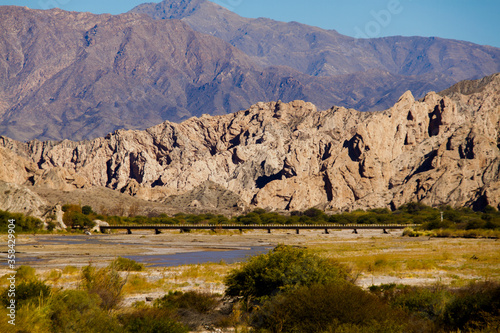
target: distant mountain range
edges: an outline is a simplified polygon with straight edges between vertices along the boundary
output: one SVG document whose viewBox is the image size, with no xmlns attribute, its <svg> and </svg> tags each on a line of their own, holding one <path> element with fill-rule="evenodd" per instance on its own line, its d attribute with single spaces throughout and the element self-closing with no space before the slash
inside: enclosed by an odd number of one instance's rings
<svg viewBox="0 0 500 333">
<path fill-rule="evenodd" d="M 167 0 L 157 4 L 144 4 L 123 15 L 100 15 L 64 11 L 57 9 L 42 11 L 10 6 L 0 6 L 0 134 L 19 140 L 93 139 L 120 128 L 144 129 L 167 120 L 180 121 L 203 114 L 220 115 L 245 109 L 260 101 L 290 101 L 298 99 L 314 103 L 321 110 L 335 105 L 356 108 L 363 111 L 385 109 L 392 105 L 404 91 L 411 90 L 418 99 L 430 90 L 439 91 L 463 79 L 478 78 L 500 71 L 500 49 L 452 40 L 416 37 L 396 37 L 359 40 L 331 31 L 296 23 L 286 23 L 265 19 L 250 19 L 241 17 L 213 3 L 203 0 Z"/>
</svg>

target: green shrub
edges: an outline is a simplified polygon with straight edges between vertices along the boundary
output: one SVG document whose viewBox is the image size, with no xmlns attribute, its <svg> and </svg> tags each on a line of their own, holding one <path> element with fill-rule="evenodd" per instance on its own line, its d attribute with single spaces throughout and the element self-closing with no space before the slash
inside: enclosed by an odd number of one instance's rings
<svg viewBox="0 0 500 333">
<path fill-rule="evenodd" d="M 337 283 L 345 282 L 348 276 L 345 270 L 337 264 L 325 259 L 316 256 L 303 249 L 294 248 L 289 246 L 279 245 L 268 253 L 250 258 L 249 260 L 242 268 L 234 270 L 226 277 L 225 283 L 227 288 L 225 293 L 230 296 L 243 296 L 246 300 L 253 299 L 259 299 L 274 295 L 280 292 L 295 288 L 304 285 L 311 285 L 316 283 L 339 282 Z"/>
<path fill-rule="evenodd" d="M 382 292 L 384 298 L 394 307 L 404 310 L 409 313 L 416 315 L 424 319 L 435 321 L 443 314 L 446 304 L 452 296 L 451 292 L 442 286 L 424 287 L 399 286 Z"/>
<path fill-rule="evenodd" d="M 392 309 L 377 297 L 352 284 L 327 283 L 301 287 L 276 296 L 265 302 L 263 306 L 254 313 L 251 324 L 258 330 L 269 332 L 298 332 L 305 333 L 328 332 L 368 332 L 406 332 L 402 321 L 403 317 L 401 312 Z"/>
<path fill-rule="evenodd" d="M 28 281 L 32 281 L 37 279 L 36 273 L 36 269 L 32 267 L 24 265 L 21 265 L 16 271 L 16 282 Z"/>
<path fill-rule="evenodd" d="M 0 232 L 6 233 L 8 230 L 9 220 L 15 220 L 15 229 L 16 233 L 27 232 L 35 232 L 43 228 L 43 223 L 40 219 L 30 216 L 26 216 L 20 213 L 12 213 L 0 210 Z"/>
<path fill-rule="evenodd" d="M 95 224 L 89 216 L 82 214 L 84 213 L 74 211 L 71 211 L 64 213 L 63 220 L 66 225 L 70 227 L 83 229 L 86 228 L 91 228 L 95 226 Z"/>
<path fill-rule="evenodd" d="M 189 328 L 173 319 L 172 315 L 169 311 L 160 309 L 142 307 L 131 313 L 122 315 L 121 314 L 120 320 L 127 332 L 134 333 L 185 333 L 189 332 Z"/>
<path fill-rule="evenodd" d="M 68 265 L 69 266 L 65 266 L 62 272 L 64 274 L 68 274 L 72 275 L 78 273 L 80 271 L 76 266 Z"/>
<path fill-rule="evenodd" d="M 51 287 L 47 285 L 43 282 L 38 280 L 32 280 L 30 281 L 23 281 L 16 286 L 15 295 L 17 306 L 22 306 L 29 302 L 35 302 L 39 303 L 48 298 L 51 291 Z M 1 302 L 6 306 L 10 305 L 10 297 L 8 297 L 9 289 L 8 287 L 0 296 Z"/>
<path fill-rule="evenodd" d="M 101 301 L 97 295 L 90 294 L 85 291 L 79 290 L 65 290 L 54 295 L 51 299 L 49 303 L 48 317 L 51 319 L 52 332 L 73 332 L 77 333 L 84 332 L 88 333 L 117 332 L 123 332 L 119 324 L 109 313 L 105 311 L 99 306 Z"/>
<path fill-rule="evenodd" d="M 135 261 L 131 259 L 120 257 L 117 258 L 109 265 L 113 268 L 118 271 L 143 271 L 144 269 L 144 265 Z"/>
<path fill-rule="evenodd" d="M 81 212 L 81 206 L 72 204 L 66 204 L 62 206 L 62 211 L 64 212 L 68 212 L 72 211 Z"/>
<path fill-rule="evenodd" d="M 482 283 L 474 283 L 467 287 L 463 288 L 457 292 L 455 298 L 447 304 L 442 317 L 442 321 L 447 328 L 451 330 L 478 330 L 486 328 L 493 322 L 500 323 L 500 284 L 492 282 L 484 282 Z"/>
<path fill-rule="evenodd" d="M 429 206 L 427 206 L 419 202 L 413 202 L 405 204 L 398 208 L 398 210 L 412 214 L 427 212 L 437 211 L 437 210 Z"/>
<path fill-rule="evenodd" d="M 94 213 L 91 206 L 86 205 L 82 207 L 81 212 L 85 215 L 89 215 L 93 213 Z"/>
<path fill-rule="evenodd" d="M 217 306 L 218 302 L 215 296 L 205 293 L 201 293 L 193 291 L 189 291 L 185 293 L 177 291 L 175 292 L 171 292 L 163 297 L 155 301 L 155 306 L 162 309 L 184 309 L 191 310 L 195 311 L 199 313 L 207 313 L 213 310 Z"/>
<path fill-rule="evenodd" d="M 56 224 L 56 223 L 52 221 L 48 221 L 50 222 L 47 222 L 47 230 L 51 232 L 55 229 L 57 225 Z"/>
<path fill-rule="evenodd" d="M 308 217 L 312 219 L 314 221 L 324 221 L 326 218 L 327 220 L 326 214 L 322 211 L 318 209 L 314 208 L 310 208 L 303 212 L 303 215 Z"/>
</svg>

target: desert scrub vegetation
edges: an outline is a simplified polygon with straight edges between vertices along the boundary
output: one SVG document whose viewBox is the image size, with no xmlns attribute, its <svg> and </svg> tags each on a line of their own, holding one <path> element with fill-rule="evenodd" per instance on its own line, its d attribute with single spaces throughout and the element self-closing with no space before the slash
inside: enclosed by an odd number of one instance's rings
<svg viewBox="0 0 500 333">
<path fill-rule="evenodd" d="M 225 224 L 257 225 L 278 224 L 284 225 L 303 224 L 368 224 L 417 224 L 421 226 L 416 229 L 408 229 L 404 234 L 412 237 L 425 236 L 452 237 L 481 237 L 498 238 L 500 234 L 500 213 L 493 207 L 487 206 L 480 211 L 474 211 L 468 207 L 454 208 L 447 206 L 433 208 L 420 203 L 408 203 L 393 211 L 386 208 L 378 208 L 365 211 L 359 210 L 335 214 L 328 214 L 321 210 L 315 208 L 311 208 L 304 211 L 293 211 L 286 215 L 275 212 L 269 212 L 263 209 L 259 208 L 245 214 L 228 218 L 221 215 L 207 214 L 188 214 L 180 213 L 170 216 L 163 214 L 151 217 L 141 216 L 99 216 L 99 218 L 115 225 L 134 224 L 142 225 L 153 224 L 169 224 L 173 225 L 186 224 L 209 224 L 215 226 Z"/>
<path fill-rule="evenodd" d="M 16 233 L 29 233 L 38 232 L 42 231 L 43 227 L 43 222 L 39 219 L 31 216 L 27 216 L 23 214 L 19 213 L 12 213 L 5 211 L 0 210 L 0 233 L 8 233 L 8 221 L 12 219 L 15 220 L 15 229 Z"/>
<path fill-rule="evenodd" d="M 113 268 L 119 271 L 136 271 L 134 272 L 142 271 L 145 269 L 144 265 L 133 260 L 128 258 L 118 257 L 110 264 Z"/>
<path fill-rule="evenodd" d="M 271 298 L 252 314 L 251 323 L 257 332 L 302 332 L 306 333 L 325 332 L 403 332 L 410 331 L 408 325 L 405 325 L 403 320 L 405 316 L 404 312 L 393 309 L 377 297 L 352 284 L 346 283 L 341 284 L 329 282 L 325 284 L 314 284 L 310 286 L 302 286 Z"/>
<path fill-rule="evenodd" d="M 190 290 L 185 292 L 164 289 L 164 294 L 152 302 L 139 301 L 130 307 L 116 301 L 116 295 L 122 296 L 128 292 L 123 282 L 129 283 L 135 274 L 141 276 L 148 272 L 117 272 L 112 265 L 99 269 L 88 265 L 79 271 L 80 282 L 77 289 L 64 290 L 46 285 L 31 267 L 24 266 L 18 270 L 20 280 L 26 283 L 18 309 L 16 327 L 0 321 L 0 332 L 180 332 L 213 331 L 217 328 L 231 328 L 241 332 L 322 332 L 444 332 L 497 332 L 500 328 L 500 283 L 493 280 L 471 283 L 458 288 L 439 284 L 426 287 L 411 287 L 397 284 L 373 286 L 368 290 L 356 286 L 351 272 L 343 265 L 333 260 L 323 258 L 314 252 L 301 248 L 281 245 L 267 253 L 251 258 L 234 268 L 227 276 L 225 295 Z M 110 295 L 102 290 L 115 290 Z M 65 270 L 74 275 L 74 268 Z M 6 314 L 3 306 L 0 315 Z"/>
<path fill-rule="evenodd" d="M 474 282 L 460 288 L 453 288 L 441 285 L 437 285 L 426 287 L 414 287 L 394 284 L 369 287 L 370 291 L 395 309 L 401 310 L 412 315 L 423 324 L 427 331 L 446 332 L 497 332 L 500 328 L 500 282 L 485 281 L 487 282 Z"/>
<path fill-rule="evenodd" d="M 349 278 L 348 273 L 339 265 L 327 259 L 322 258 L 310 253 L 306 250 L 283 245 L 279 245 L 268 253 L 250 258 L 248 262 L 241 268 L 231 271 L 225 279 L 226 293 L 228 296 L 241 297 L 248 302 L 255 300 L 259 302 L 278 293 L 304 285 L 310 285 L 316 283 L 322 283 L 333 282 L 342 283 Z"/>
<path fill-rule="evenodd" d="M 500 214 L 494 207 L 486 206 L 480 211 L 474 211 L 469 208 L 453 208 L 449 206 L 445 206 L 434 208 L 418 203 L 408 203 L 392 211 L 386 208 L 371 209 L 366 211 L 360 210 L 335 214 L 328 214 L 316 208 L 310 208 L 304 211 L 293 211 L 286 215 L 268 211 L 258 208 L 248 213 L 230 218 L 210 213 L 202 214 L 190 214 L 178 213 L 172 216 L 161 214 L 157 216 L 118 216 L 98 214 L 89 206 L 67 204 L 62 207 L 64 212 L 63 220 L 70 229 L 77 230 L 89 229 L 95 225 L 94 220 L 102 220 L 114 225 L 121 225 L 132 224 L 137 225 L 160 224 L 178 225 L 183 224 L 210 224 L 217 231 L 217 225 L 230 224 L 238 224 L 245 225 L 254 224 L 258 225 L 277 224 L 285 225 L 300 224 L 342 224 L 417 224 L 421 227 L 406 230 L 405 234 L 409 236 L 465 237 L 474 238 L 481 237 L 496 238 L 500 237 Z M 0 211 L 0 232 L 6 232 L 9 217 L 19 221 L 18 232 L 27 232 L 42 231 L 43 223 L 38 219 L 20 214 L 14 214 Z M 48 229 L 54 229 L 49 225 Z"/>
<path fill-rule="evenodd" d="M 497 240 L 489 239 L 449 238 L 436 238 L 422 237 L 418 238 L 398 237 L 365 237 L 361 235 L 352 242 L 335 241 L 310 244 L 308 248 L 319 256 L 333 259 L 350 268 L 352 272 L 358 274 L 358 282 L 368 286 L 374 280 L 380 283 L 388 283 L 387 278 L 392 282 L 404 283 L 410 279 L 425 279 L 428 283 L 441 282 L 457 286 L 463 286 L 474 280 L 500 280 L 500 244 Z"/>
<path fill-rule="evenodd" d="M 90 206 L 83 206 L 77 205 L 67 204 L 62 206 L 63 216 L 63 221 L 68 228 L 79 229 L 87 229 L 91 228 L 95 226 L 93 220 L 97 217 Z"/>
<path fill-rule="evenodd" d="M 299 267 L 304 267 L 303 261 L 294 259 L 288 251 L 307 259 L 308 264 L 316 261 L 318 257 L 305 250 L 280 246 L 266 255 L 251 259 L 228 276 L 226 294 L 243 296 L 242 302 L 245 302 L 245 295 L 231 290 L 231 285 L 237 284 L 241 290 L 249 286 L 251 291 L 256 285 L 259 293 L 253 291 L 253 301 L 242 317 L 255 332 L 497 332 L 500 328 L 500 282 L 474 282 L 460 288 L 438 285 L 427 287 L 416 287 L 389 285 L 372 286 L 368 292 L 355 285 L 349 274 L 340 274 L 334 279 L 317 279 L 313 269 L 302 270 L 299 284 L 294 276 L 298 270 L 288 268 L 298 263 Z M 286 262 L 292 258 L 288 265 L 275 264 L 282 260 Z M 269 260 L 269 256 L 276 256 L 280 259 Z"/>
<path fill-rule="evenodd" d="M 19 282 L 16 287 L 16 326 L 11 325 L 4 321 L 0 321 L 0 332 L 95 332 L 188 332 L 188 327 L 177 321 L 176 316 L 173 312 L 159 309 L 150 311 L 142 309 L 123 309 L 120 304 L 123 296 L 123 288 L 127 280 L 118 273 L 112 265 L 99 269 L 92 266 L 83 267 L 79 272 L 80 283 L 78 288 L 65 290 L 51 287 L 41 280 L 32 267 L 22 266 L 17 270 L 16 278 Z M 0 292 L 0 302 L 5 303 L 11 299 L 7 298 L 8 288 L 3 288 Z M 0 314 L 7 315 L 6 308 L 2 307 Z M 68 269 L 68 274 L 74 274 L 74 269 Z"/>
<path fill-rule="evenodd" d="M 228 265 L 223 262 L 218 263 L 208 263 L 202 265 L 196 264 L 181 266 L 181 268 L 175 275 L 175 280 L 179 281 L 183 281 L 191 279 L 201 279 L 206 282 L 223 282 L 224 280 L 223 276 L 225 275 L 228 269 Z"/>
<path fill-rule="evenodd" d="M 82 268 L 81 277 L 81 288 L 85 290 L 90 294 L 96 294 L 101 300 L 101 305 L 104 310 L 111 310 L 117 307 L 123 298 L 123 288 L 126 283 L 126 278 L 122 278 L 116 269 L 112 265 L 99 269 L 90 265 Z"/>
</svg>

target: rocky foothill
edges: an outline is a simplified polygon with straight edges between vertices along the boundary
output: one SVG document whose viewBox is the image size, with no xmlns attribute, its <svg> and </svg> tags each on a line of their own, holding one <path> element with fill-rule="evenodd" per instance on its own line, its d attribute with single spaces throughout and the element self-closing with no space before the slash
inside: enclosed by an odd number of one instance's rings
<svg viewBox="0 0 500 333">
<path fill-rule="evenodd" d="M 179 210 L 198 209 L 233 209 L 237 211 L 259 207 L 279 211 L 290 211 L 318 207 L 332 212 L 385 207 L 396 208 L 405 203 L 417 201 L 430 205 L 468 206 L 479 210 L 489 204 L 500 209 L 500 73 L 480 80 L 462 82 L 441 93 L 430 92 L 421 100 L 415 100 L 410 91 L 406 92 L 392 108 L 381 112 L 364 112 L 338 107 L 319 112 L 314 105 L 303 101 L 258 103 L 246 110 L 227 115 L 194 117 L 181 123 L 166 122 L 143 131 L 119 130 L 102 138 L 86 141 L 41 142 L 36 140 L 24 143 L 0 136 L 0 180 L 4 182 L 1 195 L 1 209 L 24 208 L 12 197 L 16 192 L 38 210 L 41 189 L 61 191 L 69 198 L 74 193 L 96 189 L 112 189 L 124 197 L 146 200 Z"/>
</svg>

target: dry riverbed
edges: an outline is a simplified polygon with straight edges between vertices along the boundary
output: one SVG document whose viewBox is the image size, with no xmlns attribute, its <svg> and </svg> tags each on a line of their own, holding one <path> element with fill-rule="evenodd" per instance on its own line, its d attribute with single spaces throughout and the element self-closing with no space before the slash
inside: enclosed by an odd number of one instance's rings
<svg viewBox="0 0 500 333">
<path fill-rule="evenodd" d="M 201 232 L 181 233 L 174 231 L 156 235 L 149 231 L 139 232 L 129 235 L 123 233 L 107 234 L 96 234 L 89 236 L 69 234 L 47 235 L 18 235 L 16 249 L 23 263 L 36 268 L 38 274 L 50 284 L 63 288 L 74 288 L 78 286 L 79 267 L 91 264 L 100 267 L 107 265 L 118 256 L 161 256 L 167 258 L 171 255 L 184 253 L 186 258 L 191 254 L 209 252 L 214 263 L 148 267 L 145 272 L 125 274 L 128 282 L 125 287 L 126 304 L 158 297 L 171 290 L 188 290 L 193 289 L 217 293 L 224 292 L 223 277 L 240 263 L 229 264 L 219 259 L 232 251 L 242 251 L 258 248 L 262 251 L 280 244 L 284 244 L 309 248 L 319 255 L 332 258 L 348 266 L 357 278 L 357 284 L 364 287 L 374 284 L 391 283 L 417 285 L 440 283 L 461 286 L 472 280 L 500 280 L 500 242 L 489 239 L 410 238 L 401 236 L 401 231 L 392 231 L 389 235 L 377 230 L 364 230 L 355 235 L 349 230 L 335 231 L 325 234 L 320 231 L 303 231 L 298 235 L 290 231 L 274 231 L 269 235 L 265 230 L 244 232 L 223 232 L 219 233 Z M 8 272 L 4 264 L 0 269 L 0 277 Z M 6 235 L 0 236 L 2 244 L 6 244 Z M 1 252 L 5 263 L 6 251 Z"/>
</svg>

